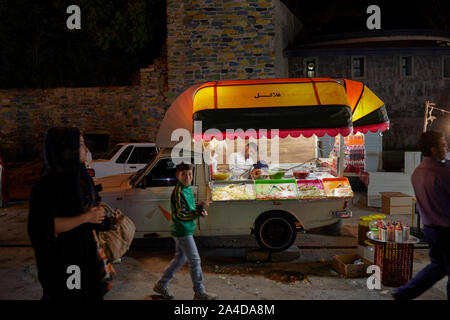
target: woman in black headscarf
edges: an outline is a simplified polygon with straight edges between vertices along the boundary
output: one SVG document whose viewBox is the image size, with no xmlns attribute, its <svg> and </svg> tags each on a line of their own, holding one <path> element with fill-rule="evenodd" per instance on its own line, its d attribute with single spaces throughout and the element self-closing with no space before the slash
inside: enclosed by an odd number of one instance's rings
<svg viewBox="0 0 450 320">
<path fill-rule="evenodd" d="M 45 166 L 38 182 L 34 185 L 31 193 L 28 224 L 28 231 L 35 253 L 38 270 L 39 280 L 43 288 L 43 299 L 103 299 L 104 290 L 101 283 L 102 275 L 101 264 L 97 256 L 97 249 L 92 230 L 102 222 L 105 216 L 104 209 L 97 204 L 98 196 L 92 181 L 84 165 L 86 159 L 87 149 L 84 144 L 84 140 L 77 128 L 53 128 L 47 131 L 44 148 Z"/>
</svg>

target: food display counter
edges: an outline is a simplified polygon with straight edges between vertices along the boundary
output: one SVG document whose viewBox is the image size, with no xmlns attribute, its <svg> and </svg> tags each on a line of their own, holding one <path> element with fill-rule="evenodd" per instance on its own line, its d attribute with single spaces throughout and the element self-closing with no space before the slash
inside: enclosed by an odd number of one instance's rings
<svg viewBox="0 0 450 320">
<path fill-rule="evenodd" d="M 344 199 L 353 197 L 353 193 L 349 182 L 347 178 L 342 178 L 304 179 L 271 179 L 263 180 L 259 179 L 255 180 L 229 180 L 211 181 L 210 185 L 212 192 L 212 201 L 219 201 L 242 200 L 313 200 L 340 199 Z"/>
</svg>

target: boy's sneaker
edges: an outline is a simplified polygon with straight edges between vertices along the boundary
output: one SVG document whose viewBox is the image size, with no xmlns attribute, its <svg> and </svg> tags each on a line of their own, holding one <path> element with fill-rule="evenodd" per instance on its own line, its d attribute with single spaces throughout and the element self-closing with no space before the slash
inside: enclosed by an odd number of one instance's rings
<svg viewBox="0 0 450 320">
<path fill-rule="evenodd" d="M 174 299 L 175 296 L 169 291 L 167 287 L 164 287 L 157 283 L 154 286 L 153 291 L 159 294 L 165 299 Z"/>
<path fill-rule="evenodd" d="M 217 295 L 212 293 L 205 292 L 203 293 L 199 293 L 201 294 L 195 293 L 194 296 L 194 300 L 215 300 L 219 297 Z"/>
</svg>

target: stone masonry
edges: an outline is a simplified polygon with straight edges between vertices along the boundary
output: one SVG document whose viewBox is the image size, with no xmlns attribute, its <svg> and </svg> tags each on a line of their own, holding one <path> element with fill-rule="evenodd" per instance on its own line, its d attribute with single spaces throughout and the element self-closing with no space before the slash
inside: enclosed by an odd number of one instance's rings
<svg viewBox="0 0 450 320">
<path fill-rule="evenodd" d="M 155 139 L 159 123 L 164 115 L 164 100 L 158 88 L 151 89 L 138 86 L 119 87 L 71 88 L 13 90 L 0 90 L 0 149 L 3 159 L 8 162 L 30 160 L 37 157 L 42 157 L 42 144 L 45 131 L 52 126 L 76 126 L 85 134 L 109 134 L 111 143 L 134 140 L 139 141 L 146 141 Z"/>
<path fill-rule="evenodd" d="M 169 90 L 175 95 L 195 84 L 209 81 L 287 77 L 287 59 L 283 57 L 282 51 L 293 38 L 301 25 L 300 21 L 278 0 L 250 0 L 246 1 L 232 0 L 167 0 L 168 36 L 167 42 L 168 50 L 168 74 Z"/>
</svg>

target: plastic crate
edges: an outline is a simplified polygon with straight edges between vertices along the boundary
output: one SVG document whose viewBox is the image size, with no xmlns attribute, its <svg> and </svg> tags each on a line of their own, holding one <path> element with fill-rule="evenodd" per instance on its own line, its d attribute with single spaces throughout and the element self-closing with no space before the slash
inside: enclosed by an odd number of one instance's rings
<svg viewBox="0 0 450 320">
<path fill-rule="evenodd" d="M 381 283 L 386 286 L 394 287 L 398 287 L 405 284 L 411 279 L 413 267 L 414 245 L 409 243 L 376 242 L 375 247 L 375 264 L 380 267 L 381 279 Z"/>
</svg>

